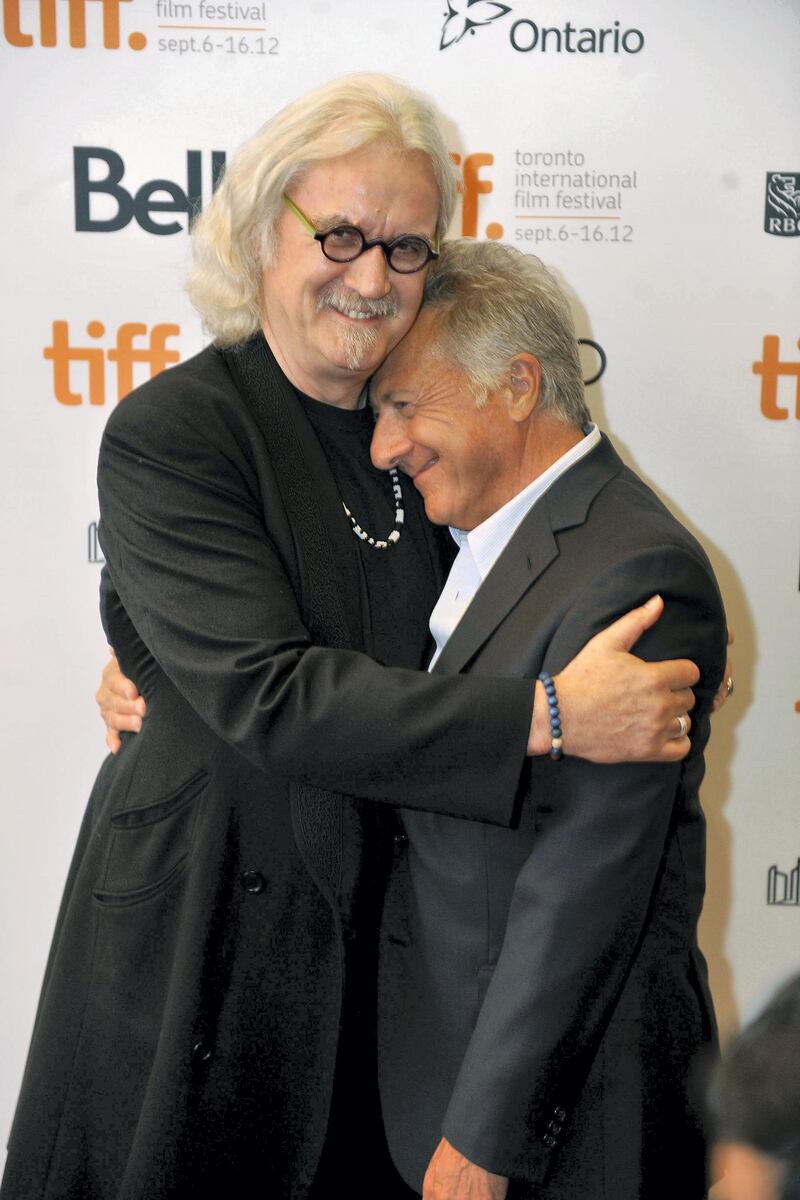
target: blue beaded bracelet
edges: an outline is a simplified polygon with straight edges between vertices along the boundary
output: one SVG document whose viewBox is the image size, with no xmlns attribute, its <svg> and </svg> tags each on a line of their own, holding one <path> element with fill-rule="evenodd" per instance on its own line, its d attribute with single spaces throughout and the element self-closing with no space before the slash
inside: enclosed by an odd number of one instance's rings
<svg viewBox="0 0 800 1200">
<path fill-rule="evenodd" d="M 550 674 L 545 671 L 541 671 L 537 677 L 543 684 L 547 698 L 550 723 L 551 745 L 549 753 L 550 758 L 555 761 L 559 760 L 563 754 L 563 740 L 559 707 L 555 684 Z"/>
</svg>

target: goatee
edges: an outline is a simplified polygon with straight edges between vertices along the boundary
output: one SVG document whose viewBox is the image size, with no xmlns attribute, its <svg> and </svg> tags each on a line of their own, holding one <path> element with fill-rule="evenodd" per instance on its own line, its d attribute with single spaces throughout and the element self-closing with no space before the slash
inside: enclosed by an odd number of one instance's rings
<svg viewBox="0 0 800 1200">
<path fill-rule="evenodd" d="M 332 282 L 320 291 L 317 302 L 318 312 L 328 307 L 352 319 L 349 323 L 341 323 L 339 337 L 344 353 L 347 368 L 354 371 L 361 369 L 369 354 L 374 350 L 379 338 L 379 331 L 373 324 L 359 324 L 359 318 L 390 318 L 398 315 L 399 306 L 393 292 L 379 299 L 369 299 L 343 288 Z"/>
</svg>

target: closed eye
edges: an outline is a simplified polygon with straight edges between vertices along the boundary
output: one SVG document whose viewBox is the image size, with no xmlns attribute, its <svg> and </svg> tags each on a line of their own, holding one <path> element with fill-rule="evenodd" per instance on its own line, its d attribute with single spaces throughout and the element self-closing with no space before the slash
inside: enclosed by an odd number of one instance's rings
<svg viewBox="0 0 800 1200">
<path fill-rule="evenodd" d="M 416 407 L 415 401 L 411 399 L 401 399 L 391 391 L 387 391 L 380 395 L 376 396 L 371 387 L 368 401 L 377 419 L 384 413 L 403 413 Z"/>
</svg>

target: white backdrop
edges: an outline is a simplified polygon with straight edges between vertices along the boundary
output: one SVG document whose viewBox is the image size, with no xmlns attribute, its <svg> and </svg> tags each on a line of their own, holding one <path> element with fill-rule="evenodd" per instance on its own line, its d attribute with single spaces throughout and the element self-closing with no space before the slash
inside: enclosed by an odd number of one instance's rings
<svg viewBox="0 0 800 1200">
<path fill-rule="evenodd" d="M 58 901 L 85 800 L 105 749 L 92 695 L 106 654 L 95 601 L 100 567 L 91 560 L 96 503 L 94 467 L 101 430 L 121 386 L 201 347 L 200 325 L 180 289 L 187 252 L 185 192 L 210 194 L 212 165 L 286 101 L 335 75 L 362 69 L 390 71 L 428 92 L 446 115 L 448 137 L 465 175 L 464 205 L 452 232 L 504 238 L 555 266 L 572 293 L 580 335 L 601 346 L 607 369 L 588 392 L 594 416 L 709 550 L 736 634 L 737 694 L 715 723 L 704 794 L 710 827 L 709 897 L 702 931 L 723 1029 L 730 1032 L 766 988 L 800 962 L 800 821 L 798 817 L 800 666 L 797 637 L 800 392 L 800 140 L 797 135 L 800 12 L 797 0 L 670 0 L 615 0 L 614 5 L 580 0 L 385 0 L 224 0 L 5 0 L 0 85 L 7 126 L 2 146 L 4 318 L 0 330 L 6 373 L 2 445 L 4 585 L 0 597 L 3 775 L 0 953 L 7 981 L 0 994 L 0 1136 L 10 1123 Z M 597 373 L 599 352 L 586 347 L 586 377 Z"/>
</svg>

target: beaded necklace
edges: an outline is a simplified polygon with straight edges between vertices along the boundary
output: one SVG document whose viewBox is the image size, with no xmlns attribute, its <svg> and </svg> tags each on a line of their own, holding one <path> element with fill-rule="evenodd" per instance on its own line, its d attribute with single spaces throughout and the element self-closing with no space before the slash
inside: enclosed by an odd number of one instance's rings
<svg viewBox="0 0 800 1200">
<path fill-rule="evenodd" d="M 387 549 L 399 542 L 404 521 L 403 497 L 397 468 L 390 468 L 389 473 L 392 482 L 395 505 L 395 518 L 394 527 L 385 540 L 372 538 L 360 525 L 344 501 L 342 503 L 345 512 L 350 521 L 354 535 L 374 548 L 380 550 Z"/>
</svg>

